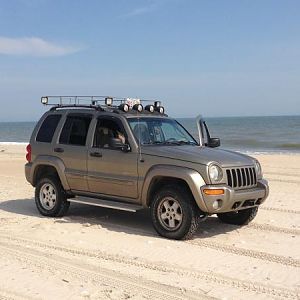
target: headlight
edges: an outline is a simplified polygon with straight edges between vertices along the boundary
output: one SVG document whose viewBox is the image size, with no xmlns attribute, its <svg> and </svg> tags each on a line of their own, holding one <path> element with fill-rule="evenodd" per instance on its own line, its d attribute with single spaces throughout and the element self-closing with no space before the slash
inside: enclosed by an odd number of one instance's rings
<svg viewBox="0 0 300 300">
<path fill-rule="evenodd" d="M 262 169 L 260 164 L 257 160 L 255 163 L 255 165 L 256 173 L 258 178 L 262 178 Z"/>
<path fill-rule="evenodd" d="M 213 181 L 211 182 L 218 182 L 222 179 L 223 175 L 222 169 L 217 165 L 213 164 L 211 165 L 210 165 L 208 170 L 210 179 Z"/>
</svg>

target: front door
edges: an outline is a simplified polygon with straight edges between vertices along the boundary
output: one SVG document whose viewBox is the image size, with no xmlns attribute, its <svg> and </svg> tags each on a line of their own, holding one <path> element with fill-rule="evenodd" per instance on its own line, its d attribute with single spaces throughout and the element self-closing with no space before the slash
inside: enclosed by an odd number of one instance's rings
<svg viewBox="0 0 300 300">
<path fill-rule="evenodd" d="M 120 119 L 116 117 L 107 117 L 99 117 L 95 129 L 93 143 L 88 150 L 88 183 L 90 192 L 105 195 L 130 198 L 134 201 L 138 196 L 138 191 L 137 186 L 138 182 L 137 159 L 138 157 L 136 153 L 130 151 L 126 152 L 114 147 L 111 141 L 113 139 L 128 145 L 127 135 Z"/>
</svg>

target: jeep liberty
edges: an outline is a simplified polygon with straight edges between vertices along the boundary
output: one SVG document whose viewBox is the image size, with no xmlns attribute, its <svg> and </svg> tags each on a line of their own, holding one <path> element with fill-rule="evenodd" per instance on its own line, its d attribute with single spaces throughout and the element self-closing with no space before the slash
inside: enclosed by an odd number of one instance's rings
<svg viewBox="0 0 300 300">
<path fill-rule="evenodd" d="M 263 178 L 260 164 L 256 159 L 243 154 L 218 148 L 221 140 L 211 137 L 205 121 L 200 117 L 196 120 L 200 139 L 195 139 L 180 123 L 166 115 L 164 108 L 159 101 L 149 102 L 138 99 L 95 96 L 48 96 L 41 98 L 41 103 L 52 106 L 41 118 L 34 129 L 27 149 L 25 171 L 27 181 L 35 188 L 35 202 L 38 210 L 43 216 L 58 217 L 65 215 L 72 202 L 124 210 L 134 212 L 141 209 L 150 208 L 153 226 L 160 236 L 172 239 L 189 239 L 194 234 L 200 221 L 215 213 L 222 222 L 239 225 L 248 224 L 256 215 L 259 207 L 268 196 L 268 183 Z"/>
</svg>

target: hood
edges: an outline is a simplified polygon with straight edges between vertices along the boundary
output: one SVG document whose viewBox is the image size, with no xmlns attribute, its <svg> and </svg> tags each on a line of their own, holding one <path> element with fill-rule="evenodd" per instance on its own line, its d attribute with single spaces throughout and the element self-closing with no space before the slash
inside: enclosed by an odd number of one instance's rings
<svg viewBox="0 0 300 300">
<path fill-rule="evenodd" d="M 254 165 L 254 160 L 252 157 L 239 153 L 231 151 L 218 148 L 214 148 L 195 146 L 186 145 L 176 146 L 161 146 L 158 145 L 154 146 L 143 146 L 142 153 L 146 155 L 150 155 L 173 159 L 206 165 L 212 162 L 217 162 L 220 166 L 225 167 L 232 167 L 250 165 Z"/>
</svg>

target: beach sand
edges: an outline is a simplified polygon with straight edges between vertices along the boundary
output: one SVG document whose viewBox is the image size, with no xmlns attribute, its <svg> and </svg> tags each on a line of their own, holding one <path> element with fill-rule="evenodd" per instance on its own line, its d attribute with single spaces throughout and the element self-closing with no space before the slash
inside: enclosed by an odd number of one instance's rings
<svg viewBox="0 0 300 300">
<path fill-rule="evenodd" d="M 24 179 L 25 146 L 8 145 L 0 145 L 0 298 L 7 299 L 207 299 L 299 299 L 300 287 L 300 227 L 300 155 L 257 155 L 270 185 L 270 196 L 261 207 L 257 216 L 248 226 L 240 227 L 220 223 L 214 215 L 201 224 L 195 238 L 189 241 L 173 241 L 158 237 L 152 227 L 148 211 L 133 213 L 112 210 L 95 207 L 72 204 L 66 217 L 60 218 L 44 218 L 37 212 L 34 201 L 34 189 Z"/>
</svg>

